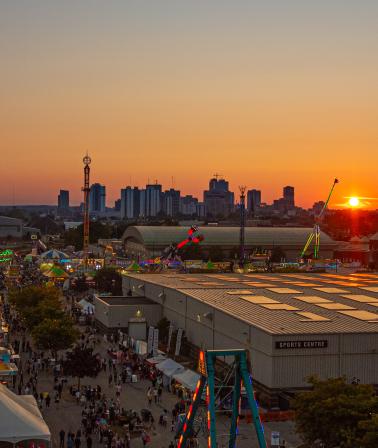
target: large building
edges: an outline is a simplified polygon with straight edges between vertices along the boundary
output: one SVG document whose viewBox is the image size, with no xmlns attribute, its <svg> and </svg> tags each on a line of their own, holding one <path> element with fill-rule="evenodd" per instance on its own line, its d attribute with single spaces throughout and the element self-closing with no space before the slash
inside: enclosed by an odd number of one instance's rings
<svg viewBox="0 0 378 448">
<path fill-rule="evenodd" d="M 144 297 L 161 305 L 163 314 L 177 329 L 182 328 L 190 343 L 195 347 L 205 349 L 230 349 L 247 348 L 250 353 L 253 377 L 262 402 L 272 407 L 281 405 L 295 391 L 308 387 L 307 378 L 314 374 L 322 378 L 345 376 L 349 382 L 356 377 L 363 383 L 378 385 L 378 274 L 361 274 L 345 275 L 300 273 L 302 274 L 174 274 L 126 274 L 123 279 L 123 293 Z"/>
<path fill-rule="evenodd" d="M 0 238 L 16 238 L 14 239 L 29 238 L 33 235 L 41 236 L 39 235 L 41 234 L 40 229 L 25 226 L 22 220 L 17 218 L 13 218 L 4 216 L 0 216 Z"/>
<path fill-rule="evenodd" d="M 69 208 L 69 191 L 67 190 L 60 190 L 60 192 L 58 196 L 58 208 L 61 209 L 65 210 Z"/>
<path fill-rule="evenodd" d="M 289 207 L 293 207 L 295 206 L 295 202 L 294 187 L 290 186 L 285 186 L 283 189 L 283 198 L 286 202 L 288 206 Z"/>
<path fill-rule="evenodd" d="M 261 192 L 260 190 L 252 189 L 253 190 L 248 190 L 247 195 L 247 210 L 249 214 L 253 215 L 256 211 L 261 205 Z"/>
<path fill-rule="evenodd" d="M 131 219 L 138 218 L 140 214 L 140 190 L 136 187 L 129 186 L 124 189 L 121 189 L 121 206 L 120 204 L 121 219 Z"/>
<path fill-rule="evenodd" d="M 172 243 L 177 243 L 186 238 L 189 227 L 169 226 L 128 226 L 122 238 L 127 255 L 132 258 L 141 258 L 160 255 L 164 249 Z M 272 227 L 246 227 L 245 232 L 245 243 L 247 252 L 256 249 L 271 250 L 279 246 L 285 254 L 287 260 L 297 260 L 312 228 Z M 230 257 L 239 247 L 240 227 L 233 227 L 206 226 L 199 229 L 204 238 L 200 245 L 205 256 L 210 249 L 216 247 L 221 249 L 225 258 Z M 334 251 L 339 245 L 323 232 L 321 232 L 321 243 L 320 253 L 323 258 L 332 258 Z"/>
<path fill-rule="evenodd" d="M 215 177 L 209 180 L 209 190 L 204 191 L 204 200 L 206 215 L 213 219 L 223 218 L 229 216 L 234 208 L 234 193 L 229 191 L 229 184 L 226 180 Z"/>
<path fill-rule="evenodd" d="M 155 217 L 161 212 L 162 208 L 162 185 L 156 183 L 154 184 L 150 184 L 146 186 L 145 195 L 145 211 L 144 216 L 149 217 Z"/>
<path fill-rule="evenodd" d="M 180 211 L 180 191 L 172 188 L 170 189 L 165 191 L 163 197 L 163 211 L 166 216 L 174 217 L 178 216 L 178 215 Z"/>
<path fill-rule="evenodd" d="M 89 211 L 92 213 L 101 213 L 105 212 L 106 206 L 106 187 L 98 183 L 96 183 L 91 185 L 90 189 L 89 202 Z"/>
</svg>

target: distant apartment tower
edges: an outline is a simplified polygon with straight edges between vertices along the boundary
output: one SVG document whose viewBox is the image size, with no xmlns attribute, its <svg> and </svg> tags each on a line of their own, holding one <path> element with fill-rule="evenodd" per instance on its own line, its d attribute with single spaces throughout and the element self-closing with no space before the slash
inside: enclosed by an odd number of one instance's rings
<svg viewBox="0 0 378 448">
<path fill-rule="evenodd" d="M 294 207 L 295 205 L 294 191 L 294 187 L 290 186 L 285 186 L 283 189 L 283 198 L 286 202 L 289 207 Z"/>
<path fill-rule="evenodd" d="M 163 198 L 163 210 L 166 216 L 175 217 L 179 214 L 180 208 L 180 191 L 172 188 L 170 190 L 166 190 L 164 193 Z"/>
<path fill-rule="evenodd" d="M 153 217 L 157 216 L 162 209 L 162 185 L 155 183 L 157 184 L 150 184 L 146 186 L 145 195 L 145 217 Z"/>
<path fill-rule="evenodd" d="M 197 213 L 198 199 L 194 197 L 191 195 L 186 195 L 180 199 L 180 212 L 182 215 L 189 216 L 197 215 Z"/>
<path fill-rule="evenodd" d="M 124 189 L 121 189 L 121 204 L 120 208 L 121 214 L 121 219 L 131 219 L 139 217 L 140 213 L 140 195 L 141 191 L 136 187 L 129 186 Z"/>
<path fill-rule="evenodd" d="M 89 211 L 92 212 L 105 212 L 106 206 L 105 207 L 106 201 L 106 187 L 98 183 L 96 183 L 91 185 L 90 189 L 89 200 Z"/>
<path fill-rule="evenodd" d="M 58 208 L 61 209 L 68 209 L 69 207 L 69 191 L 67 190 L 60 190 L 60 192 L 58 196 Z"/>
<path fill-rule="evenodd" d="M 114 206 L 114 211 L 120 212 L 121 208 L 121 199 L 117 199 L 116 201 L 115 199 Z"/>
<path fill-rule="evenodd" d="M 248 190 L 247 195 L 247 209 L 248 213 L 252 214 L 256 212 L 256 211 L 261 205 L 261 192 L 260 190 L 252 189 L 253 190 Z"/>
<path fill-rule="evenodd" d="M 229 191 L 229 183 L 223 179 L 218 179 L 217 176 L 209 180 L 209 190 L 204 191 L 204 202 L 207 216 L 214 218 L 221 217 L 227 217 L 233 211 L 234 207 L 234 193 Z"/>
</svg>

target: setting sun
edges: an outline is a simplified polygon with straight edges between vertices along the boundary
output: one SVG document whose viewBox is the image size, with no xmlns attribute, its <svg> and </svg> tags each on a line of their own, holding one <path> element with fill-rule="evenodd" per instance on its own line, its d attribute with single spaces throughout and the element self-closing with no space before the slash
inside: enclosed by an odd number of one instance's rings
<svg viewBox="0 0 378 448">
<path fill-rule="evenodd" d="M 358 198 L 359 197 L 351 197 L 349 200 L 349 205 L 352 207 L 356 207 L 358 206 L 360 202 Z"/>
</svg>

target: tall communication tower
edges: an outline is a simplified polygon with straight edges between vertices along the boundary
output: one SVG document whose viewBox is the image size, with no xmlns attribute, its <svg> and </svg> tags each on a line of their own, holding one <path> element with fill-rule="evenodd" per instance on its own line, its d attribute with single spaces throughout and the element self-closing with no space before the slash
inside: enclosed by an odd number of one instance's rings
<svg viewBox="0 0 378 448">
<path fill-rule="evenodd" d="M 245 260 L 245 196 L 246 186 L 239 186 L 240 196 L 240 264 L 243 265 Z"/>
<path fill-rule="evenodd" d="M 84 168 L 84 186 L 82 190 L 84 193 L 84 211 L 83 216 L 84 214 L 83 227 L 83 254 L 84 264 L 87 265 L 89 249 L 89 195 L 90 189 L 89 185 L 90 169 L 91 158 L 87 155 L 83 158 Z"/>
</svg>

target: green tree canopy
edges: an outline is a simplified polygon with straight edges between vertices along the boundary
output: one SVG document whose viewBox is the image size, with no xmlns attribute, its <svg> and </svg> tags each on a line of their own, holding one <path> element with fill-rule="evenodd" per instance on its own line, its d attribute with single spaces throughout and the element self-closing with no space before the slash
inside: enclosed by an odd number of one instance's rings
<svg viewBox="0 0 378 448">
<path fill-rule="evenodd" d="M 296 428 L 306 442 L 311 446 L 317 441 L 323 443 L 324 448 L 333 448 L 337 447 L 350 448 L 360 447 L 359 442 L 365 435 L 361 422 L 367 427 L 371 417 L 371 413 L 378 411 L 378 400 L 372 386 L 348 384 L 344 378 L 330 379 L 323 381 L 311 376 L 309 383 L 313 386 L 311 391 L 298 394 L 294 401 L 294 405 L 296 412 Z"/>
<path fill-rule="evenodd" d="M 64 374 L 73 377 L 78 378 L 78 385 L 80 388 L 80 379 L 87 377 L 96 377 L 101 369 L 101 365 L 97 357 L 93 354 L 93 350 L 88 348 L 84 348 L 77 346 L 71 351 L 66 354 L 66 359 L 63 363 L 63 368 Z"/>
<path fill-rule="evenodd" d="M 39 348 L 46 350 L 58 351 L 59 350 L 67 349 L 73 345 L 79 336 L 79 332 L 73 327 L 73 323 L 71 319 L 67 317 L 59 319 L 45 319 L 39 324 L 32 329 L 32 336 L 35 343 Z"/>
<path fill-rule="evenodd" d="M 97 289 L 101 292 L 105 292 L 112 293 L 112 295 L 122 295 L 122 276 L 115 268 L 105 267 L 96 272 L 95 278 L 96 284 Z"/>
<path fill-rule="evenodd" d="M 9 300 L 15 307 L 21 313 L 23 309 L 37 306 L 41 302 L 47 300 L 54 300 L 59 301 L 59 291 L 56 287 L 52 287 L 29 286 L 18 290 L 14 289 L 9 292 Z"/>
<path fill-rule="evenodd" d="M 91 221 L 89 231 L 89 239 L 90 243 L 97 243 L 98 239 L 102 238 L 106 239 L 111 238 L 112 232 L 112 228 L 108 224 L 104 224 L 100 222 L 96 221 Z M 75 229 L 70 229 L 64 233 L 64 237 L 65 245 L 73 245 L 77 250 L 81 250 L 83 246 L 83 226 L 82 224 Z"/>
<path fill-rule="evenodd" d="M 359 423 L 359 429 L 365 432 L 360 441 L 360 448 L 378 448 L 378 414 L 373 414 L 371 419 L 363 421 Z"/>
</svg>

